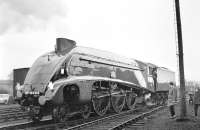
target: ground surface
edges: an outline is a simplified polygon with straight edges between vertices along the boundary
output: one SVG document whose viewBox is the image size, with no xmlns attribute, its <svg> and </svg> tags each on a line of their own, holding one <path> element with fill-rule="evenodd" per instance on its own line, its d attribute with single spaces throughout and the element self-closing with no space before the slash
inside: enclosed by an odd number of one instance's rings
<svg viewBox="0 0 200 130">
<path fill-rule="evenodd" d="M 169 118 L 169 111 L 167 108 L 162 110 L 147 118 L 141 121 L 138 121 L 141 123 L 132 124 L 123 129 L 126 130 L 200 130 L 200 109 L 198 113 L 199 114 L 198 117 L 195 117 L 194 114 L 193 105 L 187 105 L 187 118 L 189 119 L 188 121 L 180 122 L 179 122 L 175 120 L 179 118 L 178 117 L 180 113 L 180 108 L 179 104 L 175 107 L 177 118 L 172 119 Z"/>
</svg>

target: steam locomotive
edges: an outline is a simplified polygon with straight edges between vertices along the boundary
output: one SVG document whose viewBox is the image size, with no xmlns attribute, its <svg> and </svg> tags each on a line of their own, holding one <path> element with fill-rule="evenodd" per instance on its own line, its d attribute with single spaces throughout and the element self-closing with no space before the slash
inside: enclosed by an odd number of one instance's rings
<svg viewBox="0 0 200 130">
<path fill-rule="evenodd" d="M 117 113 L 121 113 L 123 109 L 134 109 L 137 103 L 141 101 L 148 101 L 145 99 L 149 99 L 155 103 L 165 103 L 167 96 L 166 96 L 169 88 L 168 83 L 171 82 L 175 82 L 175 73 L 167 68 L 159 67 L 153 64 L 147 63 L 137 60 L 125 58 L 112 53 L 95 49 L 77 46 L 75 41 L 63 38 L 57 38 L 55 51 L 49 52 L 39 57 L 30 68 L 23 84 L 18 91 L 18 99 L 20 99 L 20 104 L 28 110 L 33 121 L 39 121 L 43 116 L 51 114 L 53 119 L 57 122 L 63 122 L 69 117 L 75 114 L 79 114 L 84 118 L 88 118 L 93 110 L 97 115 L 102 116 L 111 109 Z"/>
</svg>

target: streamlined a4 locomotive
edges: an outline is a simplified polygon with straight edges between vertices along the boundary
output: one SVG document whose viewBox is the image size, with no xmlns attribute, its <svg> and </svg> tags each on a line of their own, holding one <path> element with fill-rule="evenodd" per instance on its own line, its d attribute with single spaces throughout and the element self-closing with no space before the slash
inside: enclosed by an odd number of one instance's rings
<svg viewBox="0 0 200 130">
<path fill-rule="evenodd" d="M 105 115 L 107 111 L 111 109 L 118 113 L 120 113 L 124 108 L 133 110 L 139 98 L 144 99 L 143 97 L 150 94 L 155 95 L 158 93 L 162 95 L 160 99 L 166 99 L 166 95 L 168 91 L 168 83 L 176 80 L 173 72 L 165 68 L 160 67 L 147 63 L 122 57 L 109 52 L 97 50 L 95 49 L 76 46 L 76 42 L 65 38 L 58 38 L 55 51 L 44 54 L 37 59 L 30 69 L 27 75 L 21 90 L 20 103 L 22 106 L 26 107 L 34 121 L 41 120 L 42 116 L 51 114 L 55 121 L 65 121 L 70 116 L 77 114 L 81 114 L 83 118 L 88 118 L 93 110 L 97 115 L 101 116 Z M 155 97 L 154 100 L 159 101 L 158 96 L 150 96 Z"/>
</svg>

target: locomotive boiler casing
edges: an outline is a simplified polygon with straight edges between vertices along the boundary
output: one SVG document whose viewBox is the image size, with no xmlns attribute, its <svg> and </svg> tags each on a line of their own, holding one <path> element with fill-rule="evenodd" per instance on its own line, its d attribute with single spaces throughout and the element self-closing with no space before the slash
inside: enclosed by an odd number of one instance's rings
<svg viewBox="0 0 200 130">
<path fill-rule="evenodd" d="M 67 73 L 68 77 L 59 80 L 54 82 L 54 87 L 57 90 L 53 92 L 55 93 L 51 93 L 51 91 L 47 92 L 45 101 L 46 100 L 52 100 L 54 104 L 62 104 L 64 101 L 64 95 L 67 93 L 64 93 L 64 88 L 67 87 L 75 86 L 78 88 L 79 96 L 75 102 L 78 103 L 86 103 L 92 100 L 91 99 L 92 86 L 95 81 L 95 77 L 99 77 L 104 77 L 110 79 L 117 79 L 135 84 L 137 85 L 135 86 L 140 86 L 141 81 L 139 81 L 138 77 L 143 78 L 142 76 L 135 72 L 136 71 L 140 71 L 140 70 L 136 65 L 138 64 L 132 65 L 135 61 L 131 60 L 130 64 L 121 63 L 117 62 L 117 57 L 114 55 L 112 55 L 107 52 L 103 52 L 96 50 L 88 48 L 80 47 L 76 47 L 78 48 L 74 48 L 68 56 L 69 61 L 65 63 L 65 69 Z M 110 59 L 112 58 L 116 58 L 116 61 Z M 88 79 L 84 76 L 90 76 L 88 81 Z M 144 80 L 142 80 L 144 85 Z M 91 77 L 94 77 L 94 78 L 91 79 Z M 78 78 L 76 77 L 80 77 L 80 79 Z M 82 79 L 81 81 L 78 80 Z"/>
</svg>

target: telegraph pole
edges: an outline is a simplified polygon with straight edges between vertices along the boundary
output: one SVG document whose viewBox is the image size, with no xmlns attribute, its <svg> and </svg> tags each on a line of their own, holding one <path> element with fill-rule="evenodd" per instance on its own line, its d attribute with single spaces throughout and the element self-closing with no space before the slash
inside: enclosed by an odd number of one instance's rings
<svg viewBox="0 0 200 130">
<path fill-rule="evenodd" d="M 175 4 L 176 16 L 177 29 L 178 45 L 178 52 L 177 56 L 178 54 L 179 68 L 180 88 L 180 99 L 181 97 L 180 106 L 180 118 L 177 120 L 185 120 L 186 118 L 186 114 L 187 112 L 186 107 L 185 90 L 185 84 L 184 69 L 184 65 L 183 52 L 182 35 L 181 20 L 180 13 L 180 9 L 179 0 L 175 0 Z"/>
</svg>

